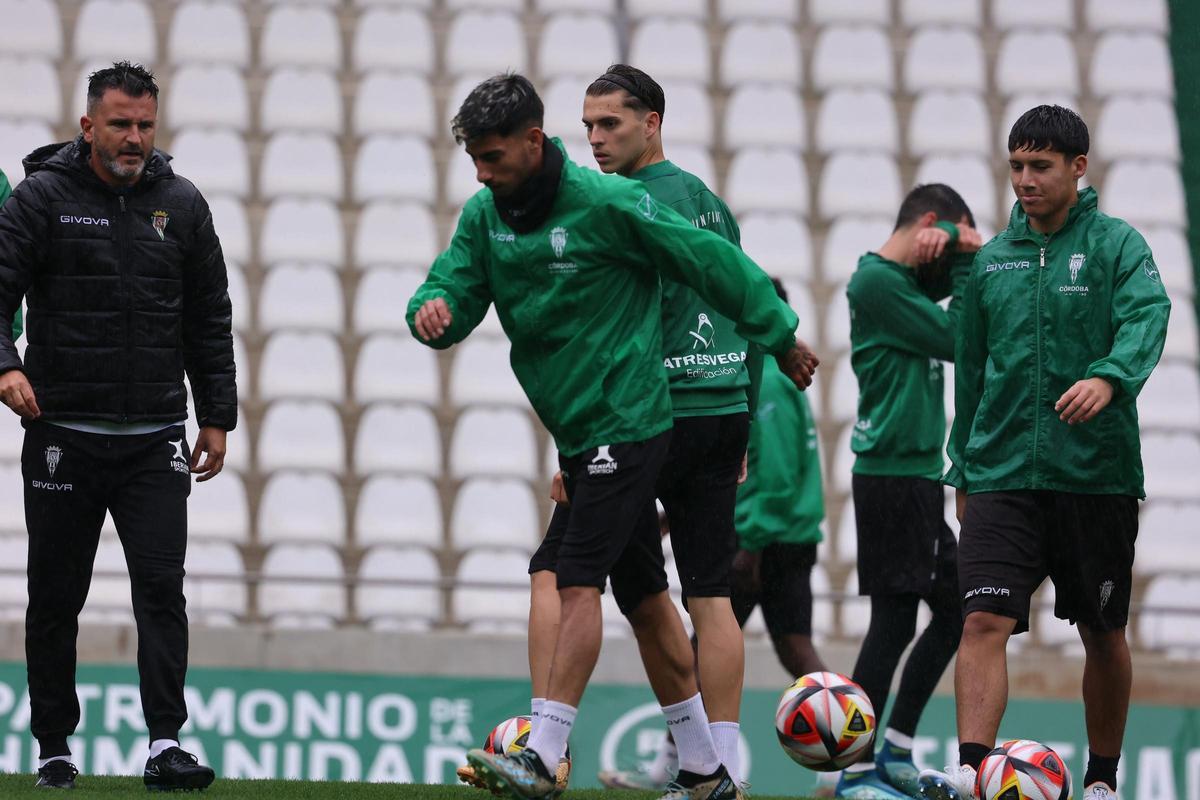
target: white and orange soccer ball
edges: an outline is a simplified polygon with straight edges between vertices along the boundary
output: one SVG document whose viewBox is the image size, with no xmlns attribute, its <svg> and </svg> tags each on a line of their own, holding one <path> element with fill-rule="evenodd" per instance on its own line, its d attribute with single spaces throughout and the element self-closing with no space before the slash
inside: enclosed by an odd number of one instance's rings
<svg viewBox="0 0 1200 800">
<path fill-rule="evenodd" d="M 871 702 L 861 687 L 845 676 L 830 672 L 816 672 L 801 677 L 785 690 L 777 707 L 776 726 L 778 738 L 786 753 L 799 764 L 817 771 L 836 771 L 854 763 L 873 746 L 876 728 L 876 716 Z"/>
<path fill-rule="evenodd" d="M 483 746 L 484 752 L 506 755 L 513 755 L 523 750 L 527 745 L 531 729 L 531 718 L 527 714 L 507 719 L 500 723 L 488 734 Z"/>
<path fill-rule="evenodd" d="M 976 794 L 980 800 L 1068 800 L 1071 795 L 1071 778 L 1069 770 L 1059 755 L 1049 747 L 1033 740 L 1010 740 L 992 750 L 983 760 L 977 774 Z"/>
</svg>

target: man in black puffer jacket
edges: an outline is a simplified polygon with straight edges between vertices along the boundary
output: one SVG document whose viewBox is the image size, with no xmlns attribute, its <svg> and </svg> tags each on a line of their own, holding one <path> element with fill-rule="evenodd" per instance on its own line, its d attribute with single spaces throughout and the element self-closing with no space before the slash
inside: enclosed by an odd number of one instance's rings
<svg viewBox="0 0 1200 800">
<path fill-rule="evenodd" d="M 159 91 L 150 72 L 124 61 L 90 75 L 87 112 L 75 141 L 39 148 L 24 161 L 27 175 L 0 212 L 0 400 L 21 417 L 26 430 L 22 466 L 29 544 L 26 643 L 32 730 L 40 745 L 39 786 L 72 788 L 76 772 L 67 743 L 81 717 L 74 684 L 77 618 L 85 602 L 105 511 L 113 517 L 128 562 L 137 630 L 142 704 L 151 742 L 144 781 L 152 789 L 204 788 L 215 773 L 179 747 L 178 734 L 187 717 L 183 691 L 189 645 L 183 583 L 190 472 L 204 482 L 222 470 L 227 434 L 236 424 L 237 399 L 226 269 L 207 203 L 192 183 L 173 174 L 167 156 L 153 148 Z M 23 364 L 8 333 L 22 297 L 26 297 L 28 344 Z M 194 448 L 187 447 L 185 373 L 191 384 L 199 432 Z"/>
</svg>

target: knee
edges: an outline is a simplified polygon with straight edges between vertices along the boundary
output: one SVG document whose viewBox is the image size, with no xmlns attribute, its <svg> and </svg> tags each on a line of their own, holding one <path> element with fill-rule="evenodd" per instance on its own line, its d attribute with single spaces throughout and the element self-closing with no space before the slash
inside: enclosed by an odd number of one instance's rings
<svg viewBox="0 0 1200 800">
<path fill-rule="evenodd" d="M 678 613 L 665 590 L 645 597 L 639 602 L 635 608 L 625 614 L 636 635 L 653 634 L 672 621 L 671 615 L 678 617 Z"/>
<path fill-rule="evenodd" d="M 1108 659 L 1120 657 L 1128 650 L 1125 626 L 1111 631 L 1097 631 L 1083 625 L 1077 625 L 1087 656 L 1094 658 Z"/>
<path fill-rule="evenodd" d="M 598 610 L 600 605 L 600 589 L 590 586 L 571 586 L 558 589 L 562 610 L 564 616 L 576 611 L 585 610 L 593 607 Z"/>
<path fill-rule="evenodd" d="M 987 612 L 973 612 L 968 615 L 962 625 L 962 647 L 966 648 L 972 646 L 1004 645 L 1014 629 L 1016 620 Z"/>
</svg>

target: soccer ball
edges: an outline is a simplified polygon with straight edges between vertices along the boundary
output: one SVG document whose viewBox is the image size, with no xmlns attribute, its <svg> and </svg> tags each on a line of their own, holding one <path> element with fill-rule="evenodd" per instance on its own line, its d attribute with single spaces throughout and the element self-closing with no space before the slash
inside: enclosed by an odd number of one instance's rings
<svg viewBox="0 0 1200 800">
<path fill-rule="evenodd" d="M 778 705 L 776 715 L 776 729 L 779 740 L 786 753 L 799 764 L 817 771 L 836 771 L 856 762 L 873 747 L 877 720 L 872 704 L 862 688 L 845 676 L 830 672 L 815 672 L 801 677 L 785 690 Z"/>
<path fill-rule="evenodd" d="M 489 732 L 482 749 L 488 753 L 506 755 L 513 755 L 523 750 L 527 745 L 531 729 L 531 717 L 527 715 L 521 715 L 504 720 Z"/>
<path fill-rule="evenodd" d="M 1071 794 L 1071 779 L 1069 770 L 1059 755 L 1048 746 L 1031 740 L 1010 740 L 992 750 L 983 760 L 977 774 L 976 794 L 982 800 L 1068 800 Z"/>
</svg>

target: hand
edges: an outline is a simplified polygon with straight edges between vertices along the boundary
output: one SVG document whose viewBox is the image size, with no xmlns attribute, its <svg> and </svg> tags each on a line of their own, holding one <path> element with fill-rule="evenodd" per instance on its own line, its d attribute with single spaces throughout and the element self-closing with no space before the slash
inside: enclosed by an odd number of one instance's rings
<svg viewBox="0 0 1200 800">
<path fill-rule="evenodd" d="M 1054 407 L 1056 412 L 1060 412 L 1060 419 L 1071 425 L 1089 421 L 1102 411 L 1111 401 L 1114 391 L 1112 385 L 1104 379 L 1099 377 L 1078 381 L 1059 398 Z"/>
<path fill-rule="evenodd" d="M 776 356 L 777 362 L 781 369 L 795 384 L 802 391 L 812 384 L 813 374 L 820 363 L 819 359 L 807 345 L 802 340 L 796 339 L 794 347 L 785 354 Z"/>
<path fill-rule="evenodd" d="M 36 401 L 35 394 L 27 378 L 21 370 L 13 369 L 0 376 L 0 400 L 15 413 L 25 419 L 37 419 L 41 413 Z"/>
<path fill-rule="evenodd" d="M 417 312 L 414 319 L 414 325 L 419 335 L 426 341 L 439 338 L 443 335 L 452 322 L 452 315 L 445 299 L 441 297 L 425 302 Z"/>
<path fill-rule="evenodd" d="M 737 485 L 740 486 L 744 484 L 748 477 L 748 452 L 744 453 L 739 474 L 737 480 Z"/>
<path fill-rule="evenodd" d="M 559 505 L 569 506 L 569 500 L 565 488 L 562 472 L 558 470 L 552 478 L 550 493 L 550 499 Z"/>
<path fill-rule="evenodd" d="M 959 231 L 959 235 L 957 247 L 958 252 L 967 253 L 977 252 L 984 244 L 981 234 L 975 229 L 966 224 L 958 223 L 957 227 Z"/>
<path fill-rule="evenodd" d="M 967 492 L 960 488 L 956 490 L 956 517 L 961 526 L 964 517 L 967 499 Z"/>
<path fill-rule="evenodd" d="M 190 468 L 191 472 L 199 475 L 196 482 L 204 482 L 214 477 L 222 471 L 226 454 L 226 444 L 227 432 L 222 429 L 210 426 L 200 428 L 191 457 Z M 204 461 L 200 463 L 201 452 L 208 454 Z"/>
<path fill-rule="evenodd" d="M 927 264 L 940 258 L 951 238 L 948 232 L 936 226 L 921 228 L 913 240 L 912 259 L 915 264 Z"/>
</svg>

